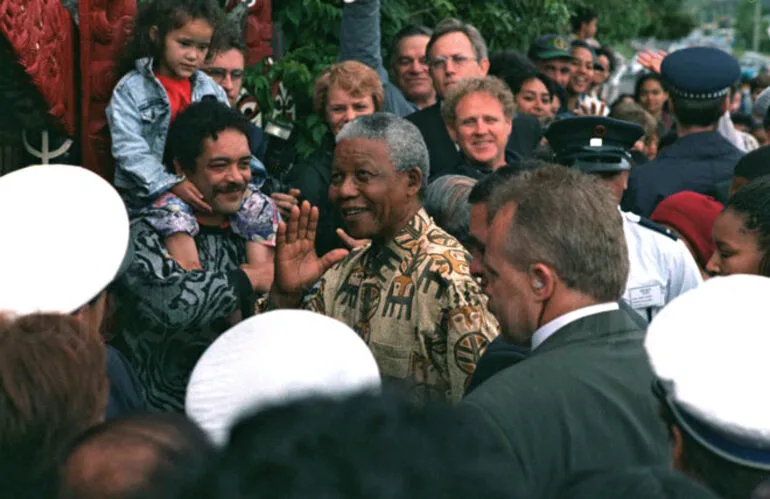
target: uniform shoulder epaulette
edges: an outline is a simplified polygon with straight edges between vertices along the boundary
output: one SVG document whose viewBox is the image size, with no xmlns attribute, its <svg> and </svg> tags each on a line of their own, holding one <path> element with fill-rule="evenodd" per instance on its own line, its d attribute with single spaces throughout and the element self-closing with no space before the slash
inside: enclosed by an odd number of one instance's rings
<svg viewBox="0 0 770 499">
<path fill-rule="evenodd" d="M 639 217 L 638 224 L 642 226 L 666 236 L 676 241 L 678 240 L 677 235 L 672 231 L 666 227 L 662 225 L 643 217 Z"/>
</svg>

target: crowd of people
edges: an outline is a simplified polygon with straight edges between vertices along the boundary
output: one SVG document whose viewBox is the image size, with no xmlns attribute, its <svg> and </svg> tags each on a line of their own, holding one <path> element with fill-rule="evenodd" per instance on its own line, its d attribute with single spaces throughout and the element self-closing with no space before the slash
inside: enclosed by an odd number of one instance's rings
<svg viewBox="0 0 770 499">
<path fill-rule="evenodd" d="M 770 293 L 770 148 L 764 145 L 770 125 L 770 76 L 741 83 L 739 63 L 729 54 L 706 46 L 638 56 L 648 71 L 638 79 L 634 95 L 613 96 L 607 82 L 617 66 L 614 52 L 596 40 L 600 12 L 579 8 L 571 18 L 572 34 L 543 33 L 524 54 L 512 50 L 489 54 L 483 33 L 463 20 L 445 19 L 433 27 L 407 26 L 393 39 L 387 59 L 382 56 L 380 0 L 346 0 L 342 8 L 339 59 L 319 75 L 312 90 L 313 108 L 329 130 L 320 149 L 280 172 L 265 167 L 269 138 L 234 107 L 243 92 L 244 46 L 238 26 L 226 23 L 215 0 L 151 0 L 141 4 L 107 113 L 116 172 L 112 183 L 76 165 L 35 165 L 0 177 L 0 231 L 9 235 L 0 252 L 0 491 L 13 498 L 448 498 L 688 498 L 757 499 L 770 497 L 770 406 L 761 396 L 770 337 L 761 334 L 765 293 Z"/>
</svg>

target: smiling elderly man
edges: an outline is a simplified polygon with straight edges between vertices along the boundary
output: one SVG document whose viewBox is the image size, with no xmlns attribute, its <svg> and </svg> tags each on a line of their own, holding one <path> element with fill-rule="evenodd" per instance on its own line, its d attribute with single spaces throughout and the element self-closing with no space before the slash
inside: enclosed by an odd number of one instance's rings
<svg viewBox="0 0 770 499">
<path fill-rule="evenodd" d="M 318 217 L 317 210 L 306 203 L 294 208 L 288 224 L 279 226 L 273 287 L 263 309 L 302 307 L 336 318 L 354 328 L 370 347 L 378 363 L 385 384 L 393 383 L 407 390 L 415 400 L 440 399 L 459 400 L 478 359 L 490 341 L 498 335 L 499 326 L 487 309 L 487 299 L 469 272 L 470 256 L 457 240 L 435 225 L 422 207 L 421 196 L 429 172 L 428 153 L 424 142 L 414 124 L 385 112 L 360 117 L 345 126 L 338 135 L 329 193 L 332 203 L 340 210 L 348 233 L 355 238 L 372 240 L 371 244 L 347 254 L 346 250 L 335 250 L 319 258 L 313 246 Z"/>
</svg>

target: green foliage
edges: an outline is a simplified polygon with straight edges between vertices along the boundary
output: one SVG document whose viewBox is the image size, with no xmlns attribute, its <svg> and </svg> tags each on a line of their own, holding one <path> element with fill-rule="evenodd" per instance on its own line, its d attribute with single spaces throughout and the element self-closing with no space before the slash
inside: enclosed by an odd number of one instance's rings
<svg viewBox="0 0 770 499">
<path fill-rule="evenodd" d="M 382 0 L 382 52 L 387 61 L 390 42 L 398 31 L 407 24 L 414 23 L 432 26 L 445 17 L 456 17 L 474 24 L 485 37 L 491 52 L 506 49 L 525 51 L 535 36 L 551 32 L 569 33 L 569 14 L 578 6 L 597 6 L 600 14 L 598 38 L 604 43 L 619 43 L 634 37 L 643 29 L 656 33 L 667 28 L 662 13 L 677 14 L 683 0 L 650 0 L 630 3 L 626 0 L 604 0 L 600 3 L 590 0 L 431 0 Z M 273 3 L 273 22 L 281 27 L 286 52 L 280 60 L 268 69 L 264 63 L 249 69 L 245 84 L 255 94 L 261 110 L 270 116 L 275 109 L 270 93 L 271 85 L 280 79 L 294 99 L 296 110 L 295 122 L 299 133 L 298 150 L 302 158 L 319 147 L 327 131 L 324 121 L 313 113 L 311 96 L 314 79 L 323 69 L 336 60 L 339 43 L 339 30 L 342 6 L 342 0 L 294 0 Z M 667 10 L 655 10 L 665 6 Z"/>
<path fill-rule="evenodd" d="M 735 25 L 736 45 L 740 48 L 746 50 L 752 50 L 753 42 L 754 25 L 756 8 L 756 1 L 742 0 L 738 4 L 735 11 Z M 765 53 L 770 52 L 770 40 L 767 35 L 768 22 L 763 19 L 760 28 L 760 36 L 759 51 Z M 761 10 L 763 15 L 767 13 L 767 9 L 762 5 Z"/>
</svg>

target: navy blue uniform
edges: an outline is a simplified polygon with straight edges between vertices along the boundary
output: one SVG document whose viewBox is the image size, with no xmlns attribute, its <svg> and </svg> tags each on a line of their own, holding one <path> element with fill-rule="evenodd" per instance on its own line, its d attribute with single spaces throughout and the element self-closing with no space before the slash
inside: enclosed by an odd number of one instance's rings
<svg viewBox="0 0 770 499">
<path fill-rule="evenodd" d="M 631 171 L 627 188 L 621 204 L 623 210 L 632 212 L 644 217 L 649 217 L 661 200 L 673 194 L 687 190 L 705 194 L 714 195 L 718 189 L 718 184 L 731 180 L 735 166 L 744 153 L 731 144 L 716 131 L 689 134 L 679 139 L 660 153 L 656 159 Z"/>
</svg>

